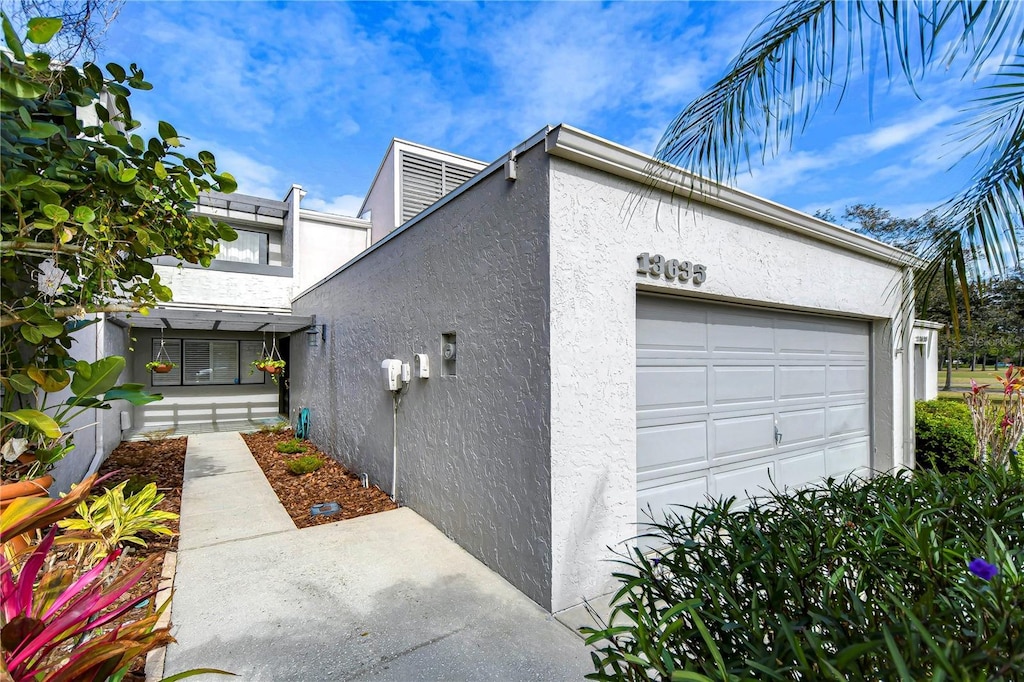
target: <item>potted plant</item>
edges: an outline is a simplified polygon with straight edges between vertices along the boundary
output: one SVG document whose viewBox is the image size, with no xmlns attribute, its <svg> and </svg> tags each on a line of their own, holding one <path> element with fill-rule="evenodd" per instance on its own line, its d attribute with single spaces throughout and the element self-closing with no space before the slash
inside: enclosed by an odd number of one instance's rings
<svg viewBox="0 0 1024 682">
<path fill-rule="evenodd" d="M 178 366 L 177 364 L 169 361 L 154 360 L 147 363 L 145 367 L 147 371 L 158 373 L 168 373 L 173 369 Z"/>
</svg>

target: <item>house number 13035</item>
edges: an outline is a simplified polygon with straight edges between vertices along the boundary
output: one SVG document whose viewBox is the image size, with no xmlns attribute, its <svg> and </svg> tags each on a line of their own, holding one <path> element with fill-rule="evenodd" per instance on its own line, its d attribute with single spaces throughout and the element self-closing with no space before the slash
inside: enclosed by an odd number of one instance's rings
<svg viewBox="0 0 1024 682">
<path fill-rule="evenodd" d="M 648 275 L 652 277 L 664 277 L 669 280 L 677 280 L 684 282 L 692 278 L 693 285 L 699 285 L 706 280 L 706 267 L 702 264 L 694 264 L 689 261 L 681 261 L 674 259 L 666 259 L 660 254 L 651 255 L 645 251 L 637 256 L 637 273 Z"/>
</svg>

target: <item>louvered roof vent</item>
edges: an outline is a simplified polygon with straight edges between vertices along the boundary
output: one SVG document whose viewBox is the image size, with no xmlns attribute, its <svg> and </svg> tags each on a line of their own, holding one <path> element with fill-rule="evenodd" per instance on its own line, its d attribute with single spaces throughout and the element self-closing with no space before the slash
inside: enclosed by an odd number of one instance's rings
<svg viewBox="0 0 1024 682">
<path fill-rule="evenodd" d="M 471 168 L 457 165 L 445 160 L 437 159 L 402 151 L 400 156 L 401 210 L 401 224 L 406 222 L 474 176 L 477 171 Z"/>
</svg>

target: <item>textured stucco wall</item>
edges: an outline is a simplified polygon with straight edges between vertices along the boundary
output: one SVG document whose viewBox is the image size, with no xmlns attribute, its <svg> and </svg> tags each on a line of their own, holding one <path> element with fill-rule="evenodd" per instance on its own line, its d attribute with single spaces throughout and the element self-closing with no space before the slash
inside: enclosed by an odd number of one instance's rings
<svg viewBox="0 0 1024 682">
<path fill-rule="evenodd" d="M 506 182 L 500 171 L 369 252 L 327 281 L 294 301 L 295 315 L 315 315 L 329 324 L 327 343 L 314 350 L 299 342 L 292 346 L 292 409 L 311 408 L 312 439 L 355 472 L 368 472 L 372 482 L 390 493 L 392 480 L 392 398 L 382 385 L 380 362 L 391 356 L 410 363 L 414 352 L 430 355 L 431 379 L 414 379 L 402 399 L 398 417 L 398 495 L 401 502 L 415 510 L 537 602 L 549 609 L 550 543 L 549 422 L 547 192 L 546 155 L 538 148 L 521 156 L 518 182 Z M 441 334 L 457 332 L 457 377 L 441 376 Z"/>
<path fill-rule="evenodd" d="M 147 391 L 163 394 L 163 400 L 134 408 L 133 429 L 161 429 L 171 425 L 269 418 L 278 414 L 279 388 L 269 378 L 262 384 L 217 385 L 207 386 L 152 386 L 152 374 L 145 369 L 146 363 L 153 359 L 152 341 L 159 338 L 159 331 L 151 329 L 134 329 L 133 336 L 137 339 L 129 358 L 129 367 L 133 381 L 144 384 Z M 167 331 L 165 338 L 219 339 L 226 340 L 260 340 L 264 338 L 260 333 Z M 244 376 L 248 376 L 249 368 L 243 366 L 241 370 Z M 269 334 L 265 339 L 269 348 L 271 341 Z"/>
<path fill-rule="evenodd" d="M 52 473 L 55 479 L 55 491 L 66 492 L 72 484 L 79 482 L 113 450 L 121 440 L 119 414 L 128 404 L 124 401 L 112 401 L 110 410 L 87 410 L 71 421 L 65 431 L 75 431 L 74 437 L 75 449 L 56 465 Z M 99 358 L 114 355 L 127 356 L 127 331 L 104 320 L 77 331 L 71 353 L 75 359 L 92 362 Z M 50 404 L 64 401 L 72 395 L 69 390 L 65 390 L 55 399 L 49 399 Z M 119 379 L 119 383 L 131 382 L 130 373 L 127 367 Z"/>
<path fill-rule="evenodd" d="M 160 276 L 163 284 L 171 288 L 174 295 L 173 301 L 175 306 L 212 307 L 229 310 L 245 309 L 284 312 L 290 310 L 291 298 L 295 292 L 294 280 L 289 277 L 240 273 L 159 265 L 154 268 Z"/>
<path fill-rule="evenodd" d="M 298 244 L 300 268 L 295 272 L 297 293 L 302 291 L 328 275 L 363 251 L 369 244 L 368 228 L 342 225 L 319 221 L 304 214 L 300 221 Z"/>
<path fill-rule="evenodd" d="M 612 571 L 607 546 L 618 546 L 636 530 L 635 317 L 637 288 L 723 300 L 883 319 L 895 315 L 899 297 L 891 288 L 899 281 L 899 271 L 891 266 L 747 218 L 643 188 L 632 182 L 558 158 L 551 158 L 551 271 L 552 513 L 552 609 L 563 609 L 608 590 Z M 636 256 L 643 252 L 707 265 L 707 279 L 700 287 L 638 275 Z M 889 345 L 875 344 L 874 363 L 888 368 L 875 378 L 890 380 L 875 389 L 875 400 L 890 416 L 887 447 L 897 451 L 882 455 L 901 461 L 901 437 L 893 438 L 892 412 L 902 409 L 899 396 L 893 394 L 900 366 Z M 890 333 L 884 320 L 873 326 Z"/>
</svg>

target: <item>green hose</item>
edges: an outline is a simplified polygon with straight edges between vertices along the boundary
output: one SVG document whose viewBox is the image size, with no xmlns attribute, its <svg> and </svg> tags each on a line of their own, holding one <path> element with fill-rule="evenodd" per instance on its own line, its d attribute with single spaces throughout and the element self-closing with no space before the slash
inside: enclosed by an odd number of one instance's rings
<svg viewBox="0 0 1024 682">
<path fill-rule="evenodd" d="M 294 431 L 296 438 L 303 439 L 307 438 L 309 431 L 309 408 L 301 408 Z"/>
</svg>

